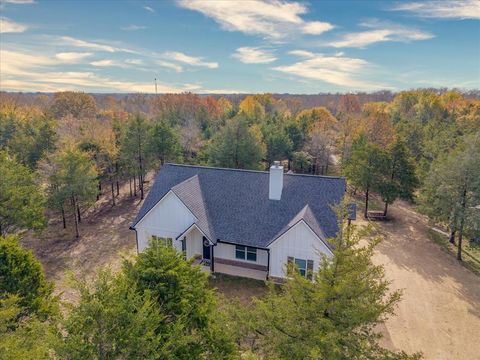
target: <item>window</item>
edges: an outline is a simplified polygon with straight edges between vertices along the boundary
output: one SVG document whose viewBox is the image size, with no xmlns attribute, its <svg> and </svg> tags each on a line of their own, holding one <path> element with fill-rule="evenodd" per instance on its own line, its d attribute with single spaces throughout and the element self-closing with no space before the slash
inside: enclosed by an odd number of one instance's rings
<svg viewBox="0 0 480 360">
<path fill-rule="evenodd" d="M 154 235 L 152 235 L 151 238 L 151 240 L 159 241 L 165 245 L 166 246 L 172 246 L 173 240 L 172 242 L 172 238 L 168 237 L 162 237 Z"/>
<path fill-rule="evenodd" d="M 308 260 L 297 258 L 292 257 L 288 257 L 287 261 L 289 265 L 294 264 L 301 276 L 306 277 L 309 279 L 312 279 L 313 269 L 313 260 Z"/>
<path fill-rule="evenodd" d="M 186 237 L 184 237 L 181 241 L 182 252 L 185 258 L 186 256 Z"/>
<path fill-rule="evenodd" d="M 235 255 L 236 259 L 246 260 L 256 262 L 257 260 L 257 250 L 256 248 L 237 245 L 236 244 L 235 251 Z"/>
</svg>

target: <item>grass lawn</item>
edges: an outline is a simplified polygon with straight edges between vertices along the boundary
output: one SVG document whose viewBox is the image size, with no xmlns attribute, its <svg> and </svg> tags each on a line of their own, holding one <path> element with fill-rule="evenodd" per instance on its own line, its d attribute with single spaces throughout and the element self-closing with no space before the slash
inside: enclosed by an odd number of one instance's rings
<svg viewBox="0 0 480 360">
<path fill-rule="evenodd" d="M 265 295 L 268 289 L 265 281 L 233 276 L 219 273 L 216 273 L 210 277 L 210 282 L 211 286 L 217 289 L 219 293 L 230 299 L 237 299 L 243 303 L 247 304 L 251 302 L 252 298 L 257 297 L 261 297 Z"/>
</svg>

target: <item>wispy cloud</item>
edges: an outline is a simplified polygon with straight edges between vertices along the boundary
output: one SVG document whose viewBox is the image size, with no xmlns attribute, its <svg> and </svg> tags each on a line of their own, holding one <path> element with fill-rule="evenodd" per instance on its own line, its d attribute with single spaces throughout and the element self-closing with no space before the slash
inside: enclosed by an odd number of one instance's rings
<svg viewBox="0 0 480 360">
<path fill-rule="evenodd" d="M 144 6 L 143 9 L 146 9 L 144 10 L 148 11 L 152 13 L 155 13 L 155 11 L 152 7 L 148 6 Z"/>
<path fill-rule="evenodd" d="M 144 64 L 143 60 L 139 59 L 127 59 L 126 58 L 125 63 L 132 65 L 144 65 Z"/>
<path fill-rule="evenodd" d="M 124 27 L 120 28 L 125 31 L 134 31 L 143 30 L 147 28 L 146 26 L 140 25 L 132 25 L 134 24 Z"/>
<path fill-rule="evenodd" d="M 386 86 L 365 81 L 359 80 L 356 76 L 370 64 L 362 59 L 337 56 L 328 56 L 321 54 L 317 54 L 301 51 L 295 51 L 294 55 L 298 55 L 302 57 L 309 57 L 307 59 L 296 62 L 290 65 L 273 67 L 274 70 L 291 75 L 295 75 L 306 79 L 317 80 L 351 89 L 372 89 L 385 88 Z"/>
<path fill-rule="evenodd" d="M 7 4 L 22 5 L 35 4 L 35 1 L 33 0 L 0 0 L 0 3 L 3 4 Z"/>
<path fill-rule="evenodd" d="M 418 16 L 427 18 L 454 19 L 480 19 L 480 2 L 477 0 L 435 0 L 437 1 L 413 2 L 407 2 L 399 3 L 392 8 L 392 10 L 401 11 L 405 11 L 413 13 Z"/>
<path fill-rule="evenodd" d="M 218 68 L 218 62 L 208 62 L 204 61 L 202 57 L 196 57 L 185 54 L 181 52 L 174 51 L 170 51 L 163 54 L 161 56 L 167 59 L 176 61 L 187 64 L 193 66 L 204 67 L 212 69 Z"/>
<path fill-rule="evenodd" d="M 289 51 L 288 54 L 301 57 L 310 58 L 315 57 L 315 54 L 312 52 L 304 50 L 291 50 L 293 51 Z"/>
<path fill-rule="evenodd" d="M 183 72 L 183 67 L 180 65 L 174 63 L 161 60 L 158 60 L 156 63 L 160 66 L 174 71 L 178 73 Z"/>
<path fill-rule="evenodd" d="M 71 63 L 77 63 L 83 60 L 88 57 L 92 56 L 94 54 L 90 53 L 69 52 L 61 52 L 63 53 L 59 53 L 55 54 L 55 58 L 59 59 L 61 61 Z"/>
<path fill-rule="evenodd" d="M 333 29 L 333 25 L 327 22 L 313 21 L 307 21 L 300 17 L 308 12 L 308 8 L 303 4 L 299 2 L 288 2 L 281 0 L 255 0 L 233 1 L 199 0 L 178 0 L 177 2 L 181 7 L 200 12 L 206 16 L 212 18 L 224 28 L 229 31 L 239 31 L 248 34 L 259 35 L 276 40 L 282 39 L 293 33 L 316 34 L 320 34 L 326 31 Z"/>
<path fill-rule="evenodd" d="M 109 59 L 103 59 L 101 60 L 91 61 L 90 65 L 101 68 L 104 67 L 109 67 L 130 68 L 137 68 L 138 70 L 138 66 L 143 65 L 143 61 L 138 59 L 128 59 L 123 61 L 119 60 Z"/>
<path fill-rule="evenodd" d="M 267 50 L 257 47 L 241 47 L 236 49 L 235 53 L 231 56 L 242 62 L 248 64 L 258 64 L 269 63 L 274 62 L 277 58 L 273 55 L 271 51 Z"/>
<path fill-rule="evenodd" d="M 363 27 L 371 28 L 371 30 L 344 34 L 339 40 L 336 40 L 329 43 L 327 45 L 338 48 L 345 47 L 350 47 L 363 48 L 369 45 L 380 42 L 407 42 L 431 39 L 435 36 L 428 32 L 413 28 L 394 24 L 384 23 L 376 21 L 361 23 Z"/>
<path fill-rule="evenodd" d="M 57 39 L 57 41 L 65 45 L 74 47 L 83 48 L 99 51 L 115 53 L 113 52 L 139 53 L 137 51 L 130 49 L 117 47 L 110 45 L 102 43 L 90 41 L 87 41 L 67 36 L 62 36 Z"/>
<path fill-rule="evenodd" d="M 89 71 L 58 71 L 56 66 L 65 62 L 65 60 L 46 54 L 23 52 L 0 49 L 0 54 L 2 61 L 2 70 L 0 73 L 0 86 L 3 90 L 12 91 L 50 91 L 73 90 L 113 92 L 154 92 L 154 86 L 153 82 L 141 82 L 122 80 L 118 80 Z M 158 83 L 158 90 L 161 92 L 182 92 L 191 89 L 190 84 L 175 86 L 163 83 Z"/>
<path fill-rule="evenodd" d="M 33 4 L 36 2 L 33 0 L 2 0 L 0 1 L 1 3 L 18 4 Z"/>
<path fill-rule="evenodd" d="M 28 27 L 27 25 L 18 23 L 9 19 L 5 17 L 0 17 L 0 33 L 20 33 L 25 31 L 29 28 Z"/>
</svg>

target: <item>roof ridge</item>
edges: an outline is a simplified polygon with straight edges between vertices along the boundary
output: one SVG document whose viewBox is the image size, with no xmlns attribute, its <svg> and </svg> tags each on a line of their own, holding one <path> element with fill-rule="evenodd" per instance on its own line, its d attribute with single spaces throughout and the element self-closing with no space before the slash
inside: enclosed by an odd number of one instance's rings
<svg viewBox="0 0 480 360">
<path fill-rule="evenodd" d="M 269 174 L 269 171 L 265 170 L 261 170 L 239 169 L 233 168 L 217 167 L 201 165 L 182 164 L 172 163 L 165 163 L 164 166 L 170 165 L 171 166 L 182 167 L 197 168 L 204 169 L 221 170 L 232 171 L 243 172 L 260 173 Z M 335 179 L 345 179 L 345 177 L 343 176 L 318 175 L 312 174 L 299 174 L 295 173 L 291 174 L 285 172 L 283 176 L 308 177 L 316 178 Z"/>
<path fill-rule="evenodd" d="M 229 168 L 219 167 L 207 166 L 199 165 L 183 164 L 169 163 L 165 163 L 164 166 L 167 165 L 175 166 L 180 167 L 200 168 L 207 169 L 220 170 L 235 171 L 244 172 L 263 173 L 270 173 L 267 171 L 257 170 L 243 169 Z"/>
</svg>

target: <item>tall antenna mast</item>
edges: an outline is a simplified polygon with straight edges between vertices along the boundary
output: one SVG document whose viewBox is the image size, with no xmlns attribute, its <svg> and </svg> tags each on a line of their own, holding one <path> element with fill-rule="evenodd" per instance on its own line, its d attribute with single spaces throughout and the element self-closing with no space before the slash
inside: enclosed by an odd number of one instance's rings
<svg viewBox="0 0 480 360">
<path fill-rule="evenodd" d="M 157 96 L 157 80 L 155 77 L 155 93 Z"/>
</svg>

